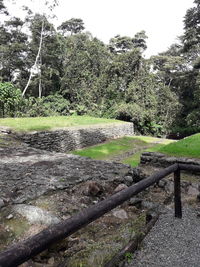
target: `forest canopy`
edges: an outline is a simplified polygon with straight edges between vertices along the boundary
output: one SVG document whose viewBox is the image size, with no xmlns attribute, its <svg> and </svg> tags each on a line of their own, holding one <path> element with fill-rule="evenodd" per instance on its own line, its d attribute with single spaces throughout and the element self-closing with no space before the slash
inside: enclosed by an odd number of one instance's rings
<svg viewBox="0 0 200 267">
<path fill-rule="evenodd" d="M 84 114 L 100 117 L 113 118 L 134 122 L 136 131 L 142 134 L 166 135 L 172 132 L 186 135 L 191 134 L 200 130 L 200 77 L 199 73 L 200 63 L 200 0 L 195 0 L 193 8 L 188 9 L 184 18 L 184 32 L 177 43 L 172 44 L 169 49 L 148 59 L 144 58 L 144 52 L 147 47 L 146 41 L 147 37 L 144 29 L 132 36 L 122 36 L 118 35 L 111 38 L 109 44 L 105 44 L 86 30 L 82 18 L 72 18 L 63 22 L 56 28 L 47 14 L 43 13 L 33 13 L 29 8 L 25 7 L 26 15 L 24 19 L 10 15 L 6 6 L 6 1 L 0 0 L 0 13 L 3 19 L 0 24 L 0 117 L 15 117 Z M 48 2 L 48 6 L 53 11 L 56 1 Z"/>
</svg>

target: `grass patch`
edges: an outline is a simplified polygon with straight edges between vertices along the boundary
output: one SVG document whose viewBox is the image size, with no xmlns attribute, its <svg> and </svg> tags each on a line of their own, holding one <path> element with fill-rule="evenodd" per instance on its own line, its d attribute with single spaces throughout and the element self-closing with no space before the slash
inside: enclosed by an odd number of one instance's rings
<svg viewBox="0 0 200 267">
<path fill-rule="evenodd" d="M 93 158 L 91 159 L 105 160 L 117 155 L 121 154 L 135 148 L 137 146 L 142 146 L 146 143 L 144 141 L 136 140 L 132 137 L 124 137 L 122 138 L 116 139 L 105 143 L 103 144 L 97 145 L 87 148 L 79 150 L 74 151 L 72 152 L 73 154 L 83 156 Z"/>
<path fill-rule="evenodd" d="M 133 167 L 137 167 L 139 165 L 140 161 L 141 154 L 146 151 L 151 152 L 155 152 L 160 151 L 158 150 L 165 146 L 164 144 L 155 144 L 157 145 L 152 145 L 150 148 L 142 150 L 136 153 L 132 156 L 122 161 L 122 163 L 128 164 L 132 166 Z"/>
<path fill-rule="evenodd" d="M 180 140 L 178 142 L 172 143 L 160 148 L 159 151 L 159 152 L 167 154 L 167 155 L 189 157 L 196 158 L 200 158 L 200 134 L 197 134 L 190 136 Z"/>
<path fill-rule="evenodd" d="M 23 131 L 21 132 L 30 131 L 38 131 L 49 130 L 57 128 L 69 127 L 78 126 L 86 126 L 98 124 L 117 123 L 122 122 L 122 121 L 110 119 L 100 118 L 96 118 L 88 116 L 58 116 L 54 117 L 50 117 L 18 118 L 4 118 L 0 119 L 0 126 L 6 126 L 11 128 L 17 131 Z"/>
<path fill-rule="evenodd" d="M 124 153 L 133 150 L 134 155 L 122 161 L 123 163 L 128 164 L 134 167 L 138 165 L 140 160 L 140 156 L 142 152 L 147 151 L 157 151 L 166 144 L 167 144 L 174 141 L 173 140 L 156 138 L 152 137 L 144 136 L 136 136 L 132 137 L 125 137 L 113 140 L 100 145 L 98 145 L 83 149 L 74 151 L 72 152 L 73 154 L 88 157 L 93 159 L 102 160 L 112 159 L 113 157 Z"/>
</svg>

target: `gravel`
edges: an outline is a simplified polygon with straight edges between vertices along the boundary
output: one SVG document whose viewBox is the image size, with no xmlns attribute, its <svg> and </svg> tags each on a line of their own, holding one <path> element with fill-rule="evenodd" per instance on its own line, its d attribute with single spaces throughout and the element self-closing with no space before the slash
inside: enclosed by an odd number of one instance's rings
<svg viewBox="0 0 200 267">
<path fill-rule="evenodd" d="M 183 210 L 183 219 L 174 218 L 174 210 L 169 210 L 166 214 L 161 215 L 159 219 L 151 231 L 146 237 L 142 243 L 141 250 L 135 253 L 135 257 L 133 259 L 130 263 L 125 266 L 130 267 L 142 267 L 146 266 L 161 267 L 200 267 L 200 217 L 197 216 L 198 212 L 197 210 L 188 207 Z"/>
</svg>

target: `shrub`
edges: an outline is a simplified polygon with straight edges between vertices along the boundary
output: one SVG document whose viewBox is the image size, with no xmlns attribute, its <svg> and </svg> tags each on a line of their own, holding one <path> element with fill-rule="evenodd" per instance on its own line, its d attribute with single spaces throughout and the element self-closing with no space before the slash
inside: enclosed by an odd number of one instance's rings
<svg viewBox="0 0 200 267">
<path fill-rule="evenodd" d="M 8 82 L 3 82 L 5 83 L 0 83 L 0 117 L 14 117 L 19 107 L 22 100 L 21 92 L 19 88 L 18 90 L 12 83 Z"/>
<path fill-rule="evenodd" d="M 56 95 L 50 95 L 46 97 L 39 98 L 31 97 L 27 99 L 24 99 L 20 109 L 17 114 L 18 117 L 36 117 L 41 116 L 45 117 L 50 116 L 64 115 L 68 115 L 69 114 L 70 106 L 69 102 L 60 95 L 58 94 L 54 94 Z"/>
</svg>

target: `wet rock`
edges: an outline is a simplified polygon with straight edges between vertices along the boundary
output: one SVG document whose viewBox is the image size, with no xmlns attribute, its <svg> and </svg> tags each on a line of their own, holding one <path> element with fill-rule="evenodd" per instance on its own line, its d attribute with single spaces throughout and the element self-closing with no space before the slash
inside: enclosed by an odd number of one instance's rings
<svg viewBox="0 0 200 267">
<path fill-rule="evenodd" d="M 97 196 L 99 195 L 103 192 L 103 188 L 98 182 L 94 181 L 89 181 L 85 183 L 83 190 L 83 194 L 87 196 Z"/>
<path fill-rule="evenodd" d="M 158 203 L 154 203 L 149 201 L 142 201 L 141 206 L 143 208 L 153 210 L 158 210 L 159 206 L 159 204 Z"/>
<path fill-rule="evenodd" d="M 158 182 L 158 186 L 163 189 L 164 189 L 167 183 L 167 180 L 165 179 L 163 179 Z"/>
<path fill-rule="evenodd" d="M 141 208 L 142 199 L 140 198 L 134 197 L 130 199 L 129 204 L 130 205 L 136 206 L 137 208 Z"/>
<path fill-rule="evenodd" d="M 133 177 L 131 176 L 125 176 L 124 181 L 125 179 L 125 183 L 129 186 L 133 183 Z"/>
<path fill-rule="evenodd" d="M 138 168 L 134 168 L 133 171 L 133 177 L 132 175 L 133 179 L 133 182 L 136 183 L 146 178 L 146 176 L 144 172 L 143 172 L 141 168 L 137 167 Z"/>
<path fill-rule="evenodd" d="M 168 192 L 170 194 L 174 192 L 174 182 L 170 181 L 168 181 L 165 187 L 166 192 Z"/>
<path fill-rule="evenodd" d="M 5 204 L 4 200 L 0 198 L 0 209 L 5 206 Z"/>
<path fill-rule="evenodd" d="M 195 196 L 199 194 L 199 190 L 195 187 L 193 186 L 189 186 L 188 190 L 188 194 L 192 196 Z"/>
<path fill-rule="evenodd" d="M 7 229 L 2 225 L 0 225 L 0 237 L 1 243 L 2 241 L 7 239 L 9 234 L 9 229 Z"/>
<path fill-rule="evenodd" d="M 115 188 L 114 193 L 116 193 L 128 188 L 129 187 L 125 184 L 120 184 Z"/>
<path fill-rule="evenodd" d="M 151 211 L 151 210 L 147 212 L 146 215 L 146 224 L 150 222 L 155 216 L 157 216 L 158 213 L 154 211 Z"/>
<path fill-rule="evenodd" d="M 115 218 L 124 219 L 128 219 L 128 215 L 126 211 L 122 209 L 117 210 L 113 211 L 113 216 L 117 217 Z"/>
<path fill-rule="evenodd" d="M 48 260 L 48 264 L 51 266 L 54 266 L 55 262 L 55 258 L 53 257 L 52 257 Z"/>
<path fill-rule="evenodd" d="M 5 218 L 9 220 L 13 218 L 14 217 L 13 214 L 10 214 Z"/>
<path fill-rule="evenodd" d="M 54 215 L 51 213 L 35 206 L 22 204 L 21 204 L 13 206 L 13 210 L 18 214 L 19 214 L 27 219 L 29 223 L 33 224 L 37 224 L 48 225 L 55 224 L 60 222 L 59 218 Z"/>
<path fill-rule="evenodd" d="M 200 192 L 197 196 L 197 201 L 200 202 Z"/>
<path fill-rule="evenodd" d="M 6 126 L 0 126 L 0 133 L 6 134 L 10 134 L 11 132 L 11 128 Z"/>
</svg>

